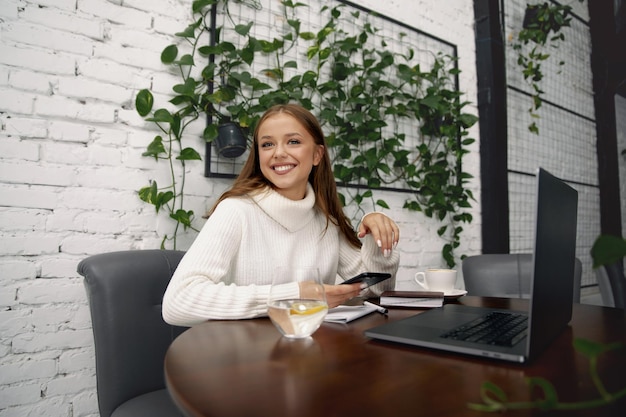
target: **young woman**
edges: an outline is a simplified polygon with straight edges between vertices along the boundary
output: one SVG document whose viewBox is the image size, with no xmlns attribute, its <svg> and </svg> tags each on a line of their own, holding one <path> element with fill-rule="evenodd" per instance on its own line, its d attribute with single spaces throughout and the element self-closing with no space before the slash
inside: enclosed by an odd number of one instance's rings
<svg viewBox="0 0 626 417">
<path fill-rule="evenodd" d="M 376 294 L 394 287 L 399 258 L 395 250 L 399 237 L 399 229 L 395 222 L 381 213 L 370 213 L 363 217 L 356 234 L 340 205 L 324 136 L 318 121 L 309 111 L 298 105 L 289 104 L 271 107 L 261 118 L 255 131 L 249 157 L 232 187 L 219 198 L 198 236 L 181 261 L 166 291 L 163 302 L 163 317 L 167 323 L 189 326 L 211 319 L 241 319 L 267 315 L 267 300 L 273 275 L 279 266 L 316 266 L 324 281 L 329 307 L 334 307 L 360 294 L 361 284 L 335 285 L 337 276 L 345 280 L 366 271 L 391 273 L 393 277 L 369 289 Z"/>
</svg>

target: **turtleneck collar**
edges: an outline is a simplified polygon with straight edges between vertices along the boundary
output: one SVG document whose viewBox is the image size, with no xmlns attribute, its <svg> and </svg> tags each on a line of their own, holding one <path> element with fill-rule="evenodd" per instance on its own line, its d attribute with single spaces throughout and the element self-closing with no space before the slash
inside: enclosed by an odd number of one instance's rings
<svg viewBox="0 0 626 417">
<path fill-rule="evenodd" d="M 315 194 L 311 185 L 307 182 L 307 189 L 304 199 L 300 200 L 293 200 L 286 198 L 270 187 L 265 188 L 264 190 L 251 196 L 252 200 L 270 217 L 290 232 L 295 232 L 305 227 L 313 218 L 315 214 L 314 206 L 315 204 Z"/>
</svg>

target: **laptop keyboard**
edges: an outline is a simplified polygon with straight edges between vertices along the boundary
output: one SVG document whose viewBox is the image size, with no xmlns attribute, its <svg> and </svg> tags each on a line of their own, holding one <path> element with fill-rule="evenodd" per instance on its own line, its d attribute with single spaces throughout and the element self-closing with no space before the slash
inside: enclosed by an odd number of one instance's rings
<svg viewBox="0 0 626 417">
<path fill-rule="evenodd" d="M 490 312 L 485 315 L 458 327 L 442 335 L 441 337 L 450 339 L 502 346 L 513 346 L 527 335 L 527 327 L 528 317 L 524 314 L 501 312 Z"/>
</svg>

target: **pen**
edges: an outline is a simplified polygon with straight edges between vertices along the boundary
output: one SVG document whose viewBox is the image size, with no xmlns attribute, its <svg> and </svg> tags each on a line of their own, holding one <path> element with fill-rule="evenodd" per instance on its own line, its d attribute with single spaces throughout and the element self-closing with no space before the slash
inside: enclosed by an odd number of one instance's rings
<svg viewBox="0 0 626 417">
<path fill-rule="evenodd" d="M 370 302 L 366 301 L 364 301 L 364 305 L 376 308 L 376 312 L 377 311 L 382 314 L 387 314 L 388 312 L 388 310 L 386 308 L 382 307 Z"/>
</svg>

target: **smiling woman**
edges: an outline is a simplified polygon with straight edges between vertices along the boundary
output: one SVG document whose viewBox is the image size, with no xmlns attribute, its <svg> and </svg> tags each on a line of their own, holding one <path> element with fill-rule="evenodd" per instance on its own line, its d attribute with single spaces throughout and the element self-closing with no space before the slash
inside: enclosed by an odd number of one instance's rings
<svg viewBox="0 0 626 417">
<path fill-rule="evenodd" d="M 381 213 L 370 213 L 363 218 L 356 234 L 340 203 L 324 136 L 317 120 L 309 111 L 299 105 L 289 104 L 275 106 L 266 111 L 257 125 L 248 159 L 231 189 L 223 194 L 209 214 L 209 218 L 177 269 L 164 296 L 163 315 L 167 322 L 190 325 L 211 319 L 238 319 L 267 315 L 267 302 L 272 279 L 278 267 L 316 267 L 324 284 L 328 305 L 332 308 L 362 293 L 361 284 L 336 285 L 337 278 L 346 279 L 367 271 L 391 273 L 395 277 L 367 289 L 375 295 L 394 287 L 399 258 L 396 248 L 399 237 L 399 229 L 395 222 Z M 299 297 L 299 288 L 294 285 L 285 296 Z"/>
<path fill-rule="evenodd" d="M 274 186 L 275 190 L 280 194 L 290 199 L 295 200 L 304 198 L 310 173 L 314 172 L 313 168 L 319 165 L 324 151 L 324 145 L 316 142 L 313 137 L 295 117 L 285 113 L 278 113 L 269 115 L 259 126 L 257 137 L 260 167 L 263 174 Z"/>
</svg>

